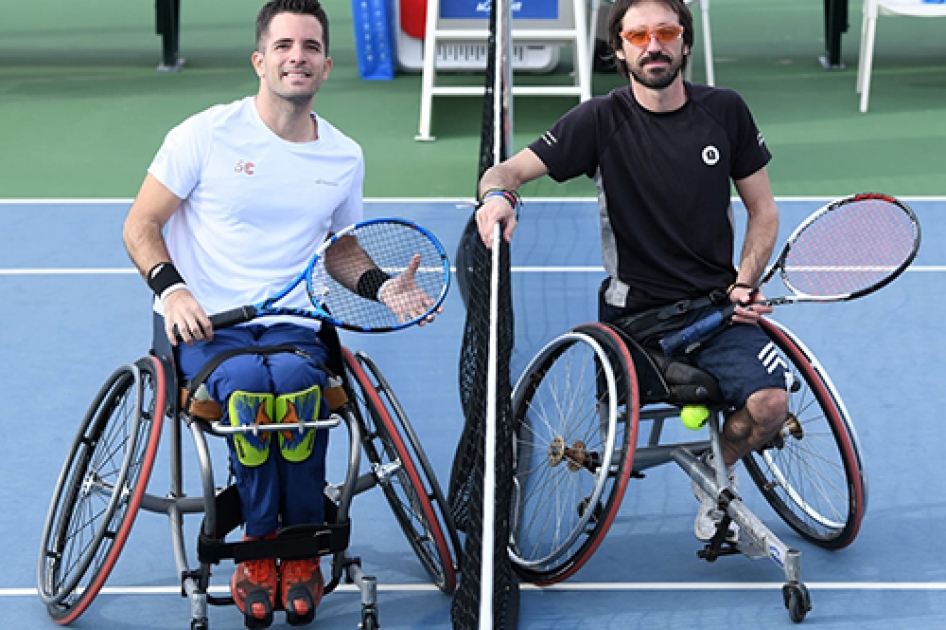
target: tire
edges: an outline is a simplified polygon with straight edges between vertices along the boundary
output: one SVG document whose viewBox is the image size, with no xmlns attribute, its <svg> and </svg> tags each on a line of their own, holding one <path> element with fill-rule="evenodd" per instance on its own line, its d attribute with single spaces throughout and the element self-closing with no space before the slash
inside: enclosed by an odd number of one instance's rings
<svg viewBox="0 0 946 630">
<path fill-rule="evenodd" d="M 851 544 L 858 534 L 867 505 L 867 486 L 855 432 L 839 394 L 815 356 L 787 328 L 764 318 L 762 325 L 796 378 L 789 398 L 790 416 L 777 438 L 764 449 L 747 455 L 743 461 L 753 481 L 779 516 L 802 537 L 824 548 L 839 549 Z"/>
<path fill-rule="evenodd" d="M 146 489 L 158 447 L 165 408 L 165 376 L 163 365 L 153 357 L 145 357 L 134 364 L 122 366 L 112 374 L 100 390 L 86 414 L 60 474 L 51 502 L 43 532 L 38 563 L 38 592 L 54 621 L 62 626 L 73 622 L 87 609 L 104 584 L 125 544 Z"/>
<path fill-rule="evenodd" d="M 460 547 L 442 492 L 428 460 L 400 404 L 376 364 L 364 353 L 352 354 L 346 347 L 342 351 L 352 396 L 358 411 L 366 456 L 376 473 L 382 473 L 378 480 L 397 521 L 418 558 L 433 583 L 445 594 L 452 594 L 456 588 L 456 554 Z"/>
<path fill-rule="evenodd" d="M 516 571 L 522 579 L 539 584 L 551 584 L 565 580 L 579 570 L 597 549 L 617 514 L 630 477 L 639 422 L 639 410 L 636 374 L 628 349 L 617 333 L 603 324 L 593 323 L 579 326 L 548 343 L 528 365 L 513 391 L 513 415 L 516 421 L 515 456 L 515 482 L 512 507 L 513 521 L 509 553 Z"/>
</svg>

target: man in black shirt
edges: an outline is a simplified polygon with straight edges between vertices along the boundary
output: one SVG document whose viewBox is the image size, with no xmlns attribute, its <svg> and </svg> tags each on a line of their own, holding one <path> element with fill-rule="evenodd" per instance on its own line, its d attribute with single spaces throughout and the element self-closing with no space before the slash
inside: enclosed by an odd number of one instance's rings
<svg viewBox="0 0 946 630">
<path fill-rule="evenodd" d="M 494 223 L 501 222 L 505 239 L 510 240 L 516 225 L 519 186 L 546 174 L 560 182 L 584 174 L 596 181 L 600 208 L 602 255 L 608 276 L 601 287 L 600 318 L 609 322 L 682 301 L 692 302 L 715 293 L 738 304 L 731 325 L 689 355 L 687 360 L 716 377 L 727 403 L 738 410 L 727 418 L 722 434 L 722 451 L 732 487 L 736 483 L 734 467 L 740 458 L 769 441 L 787 418 L 786 372 L 763 363 L 770 340 L 756 324 L 772 308 L 758 303 L 764 296 L 750 293 L 770 258 L 778 232 L 778 212 L 765 167 L 771 156 L 743 99 L 734 91 L 687 83 L 681 76 L 693 43 L 693 18 L 682 0 L 617 0 L 608 16 L 609 39 L 619 72 L 629 80 L 629 85 L 583 103 L 564 115 L 540 138 L 513 157 L 487 171 L 481 180 L 477 222 L 482 238 L 489 245 Z M 722 515 L 713 499 L 693 485 L 701 505 L 694 531 L 702 541 L 711 538 Z M 734 266 L 735 238 L 730 197 L 733 184 L 748 211 L 747 229 L 737 270 Z M 719 305 L 707 305 L 686 315 L 690 322 Z M 729 538 L 739 536 L 734 526 Z"/>
</svg>

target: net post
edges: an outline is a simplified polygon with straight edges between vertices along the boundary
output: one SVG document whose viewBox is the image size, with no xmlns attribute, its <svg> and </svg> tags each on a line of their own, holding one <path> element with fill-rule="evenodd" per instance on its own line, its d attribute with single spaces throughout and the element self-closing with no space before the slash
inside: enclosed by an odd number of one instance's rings
<svg viewBox="0 0 946 630">
<path fill-rule="evenodd" d="M 493 111 L 496 118 L 494 125 L 494 145 L 492 165 L 496 165 L 511 156 L 513 124 L 513 99 L 512 95 L 513 77 L 512 54 L 513 49 L 512 32 L 512 0 L 494 0 L 496 7 L 494 53 L 496 62 L 493 91 Z"/>
</svg>

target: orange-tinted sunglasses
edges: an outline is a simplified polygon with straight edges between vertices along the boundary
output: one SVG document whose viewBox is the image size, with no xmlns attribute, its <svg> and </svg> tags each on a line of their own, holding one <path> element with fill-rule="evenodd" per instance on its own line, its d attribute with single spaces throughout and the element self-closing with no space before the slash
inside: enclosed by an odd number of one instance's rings
<svg viewBox="0 0 946 630">
<path fill-rule="evenodd" d="M 629 43 L 635 46 L 643 47 L 648 45 L 653 34 L 660 43 L 668 44 L 680 38 L 685 30 L 682 26 L 669 24 L 662 24 L 652 28 L 630 30 L 620 33 L 620 37 Z"/>
</svg>

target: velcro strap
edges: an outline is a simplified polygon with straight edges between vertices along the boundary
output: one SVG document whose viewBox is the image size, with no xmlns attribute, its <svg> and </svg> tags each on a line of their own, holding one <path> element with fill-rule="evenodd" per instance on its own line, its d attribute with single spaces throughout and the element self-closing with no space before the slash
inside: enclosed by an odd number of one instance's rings
<svg viewBox="0 0 946 630">
<path fill-rule="evenodd" d="M 323 391 L 323 398 L 329 406 L 330 411 L 335 412 L 349 401 L 343 385 L 340 384 L 335 386 L 327 386 Z"/>
<path fill-rule="evenodd" d="M 271 558 L 288 559 L 312 558 L 330 554 L 345 550 L 349 547 L 351 524 L 350 520 L 342 523 L 299 526 L 299 530 L 286 534 L 280 533 L 276 538 L 249 541 L 229 542 L 208 537 L 201 532 L 198 542 L 198 558 L 201 563 L 216 564 L 225 559 L 231 559 L 238 563 L 254 560 Z"/>
<path fill-rule="evenodd" d="M 689 312 L 719 303 L 721 299 L 727 299 L 725 293 L 721 291 L 715 291 L 709 295 L 694 299 L 680 300 L 667 306 L 662 306 L 631 314 L 616 319 L 613 324 L 628 335 L 646 346 L 658 337 L 683 327 L 686 316 Z"/>
<path fill-rule="evenodd" d="M 349 546 L 351 525 L 350 520 L 337 524 L 337 507 L 329 498 L 325 500 L 326 519 L 329 523 L 288 527 L 281 531 L 276 538 L 250 541 L 226 542 L 225 537 L 243 523 L 242 508 L 236 486 L 230 486 L 215 497 L 216 525 L 213 535 L 206 535 L 202 525 L 197 547 L 198 558 L 201 563 L 218 564 L 221 560 L 230 559 L 240 562 L 248 560 L 270 558 L 295 559 L 316 557 L 345 550 Z"/>
<path fill-rule="evenodd" d="M 223 412 L 222 408 L 215 400 L 197 400 L 189 389 L 185 387 L 180 389 L 180 401 L 181 409 L 187 413 L 198 418 L 209 421 L 214 421 L 222 418 Z"/>
</svg>

